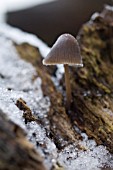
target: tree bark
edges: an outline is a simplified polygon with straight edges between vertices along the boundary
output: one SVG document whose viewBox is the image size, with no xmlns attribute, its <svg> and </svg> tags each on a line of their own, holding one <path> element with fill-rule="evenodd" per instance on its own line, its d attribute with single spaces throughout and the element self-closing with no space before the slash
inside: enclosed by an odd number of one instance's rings
<svg viewBox="0 0 113 170">
<path fill-rule="evenodd" d="M 46 169 L 43 164 L 43 160 L 38 153 L 34 149 L 32 144 L 26 140 L 24 131 L 18 126 L 6 118 L 4 113 L 0 110 L 0 169 L 3 170 L 21 170 L 38 170 L 46 170 Z"/>
<path fill-rule="evenodd" d="M 83 58 L 84 67 L 79 69 L 71 68 L 72 87 L 73 91 L 73 108 L 70 117 L 73 123 L 80 127 L 79 128 L 87 133 L 89 137 L 94 138 L 98 144 L 102 144 L 106 146 L 113 153 L 113 55 L 112 51 L 113 47 L 113 10 L 110 6 L 106 6 L 100 15 L 97 16 L 89 22 L 85 24 L 79 33 L 78 38 L 80 42 L 81 50 L 81 54 Z"/>
</svg>

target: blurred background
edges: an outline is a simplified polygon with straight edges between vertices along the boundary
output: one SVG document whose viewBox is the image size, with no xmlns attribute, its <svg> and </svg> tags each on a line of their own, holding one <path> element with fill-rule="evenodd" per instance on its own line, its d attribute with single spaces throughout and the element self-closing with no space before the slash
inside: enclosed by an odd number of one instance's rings
<svg viewBox="0 0 113 170">
<path fill-rule="evenodd" d="M 44 41 L 50 46 L 51 46 L 59 35 L 63 33 L 70 33 L 75 36 L 76 36 L 81 26 L 90 19 L 91 15 L 95 12 L 100 12 L 103 8 L 105 4 L 109 4 L 112 5 L 113 0 L 0 0 L 0 22 L 6 22 L 11 25 L 20 28 L 25 31 L 35 34 Z"/>
</svg>

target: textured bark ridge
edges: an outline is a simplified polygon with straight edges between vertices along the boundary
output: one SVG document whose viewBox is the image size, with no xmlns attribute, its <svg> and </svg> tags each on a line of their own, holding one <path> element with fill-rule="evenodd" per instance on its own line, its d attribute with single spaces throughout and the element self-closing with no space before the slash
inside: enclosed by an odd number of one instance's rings
<svg viewBox="0 0 113 170">
<path fill-rule="evenodd" d="M 71 113 L 70 117 L 73 123 L 77 125 L 81 129 L 87 133 L 90 138 L 95 138 L 98 144 L 102 144 L 106 146 L 113 153 L 113 7 L 106 6 L 102 13 L 93 18 L 91 21 L 84 25 L 80 32 L 78 36 L 79 42 L 80 40 L 81 51 L 83 58 L 84 67 L 76 69 L 71 67 L 71 83 L 73 91 L 73 110 Z"/>
<path fill-rule="evenodd" d="M 0 169 L 3 170 L 7 169 L 10 170 L 21 170 L 19 169 L 26 170 L 34 170 L 38 169 L 40 170 L 44 170 L 46 169 L 43 164 L 43 160 L 40 156 L 35 150 L 30 142 L 27 141 L 25 137 L 25 133 L 23 131 L 20 127 L 16 125 L 12 122 L 8 120 L 7 119 L 2 111 L 0 109 Z"/>
</svg>

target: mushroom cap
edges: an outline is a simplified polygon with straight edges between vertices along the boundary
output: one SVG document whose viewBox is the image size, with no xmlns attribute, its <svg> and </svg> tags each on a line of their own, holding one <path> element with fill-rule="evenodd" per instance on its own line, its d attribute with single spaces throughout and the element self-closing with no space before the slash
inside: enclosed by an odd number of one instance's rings
<svg viewBox="0 0 113 170">
<path fill-rule="evenodd" d="M 63 64 L 74 65 L 78 65 L 83 66 L 82 62 L 82 58 L 80 54 L 80 49 L 79 45 L 77 41 L 72 35 L 68 34 L 64 34 L 60 36 L 55 43 L 51 49 L 47 56 L 43 61 L 43 64 L 46 65 L 50 65 Z"/>
</svg>

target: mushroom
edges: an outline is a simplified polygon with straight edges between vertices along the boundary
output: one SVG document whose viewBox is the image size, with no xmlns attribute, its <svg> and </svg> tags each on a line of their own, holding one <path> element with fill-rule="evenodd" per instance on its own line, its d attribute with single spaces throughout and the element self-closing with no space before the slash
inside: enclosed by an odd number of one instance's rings
<svg viewBox="0 0 113 170">
<path fill-rule="evenodd" d="M 71 89 L 70 84 L 69 73 L 69 69 L 68 65 L 70 65 L 83 66 L 82 62 L 82 58 L 81 58 L 79 45 L 77 41 L 72 35 L 68 34 L 62 34 L 57 40 L 51 49 L 47 56 L 43 61 L 43 64 L 46 65 L 50 65 L 63 64 L 64 66 L 65 72 L 65 76 L 66 92 L 66 97 L 67 99 L 66 104 L 69 110 L 72 100 Z"/>
</svg>

